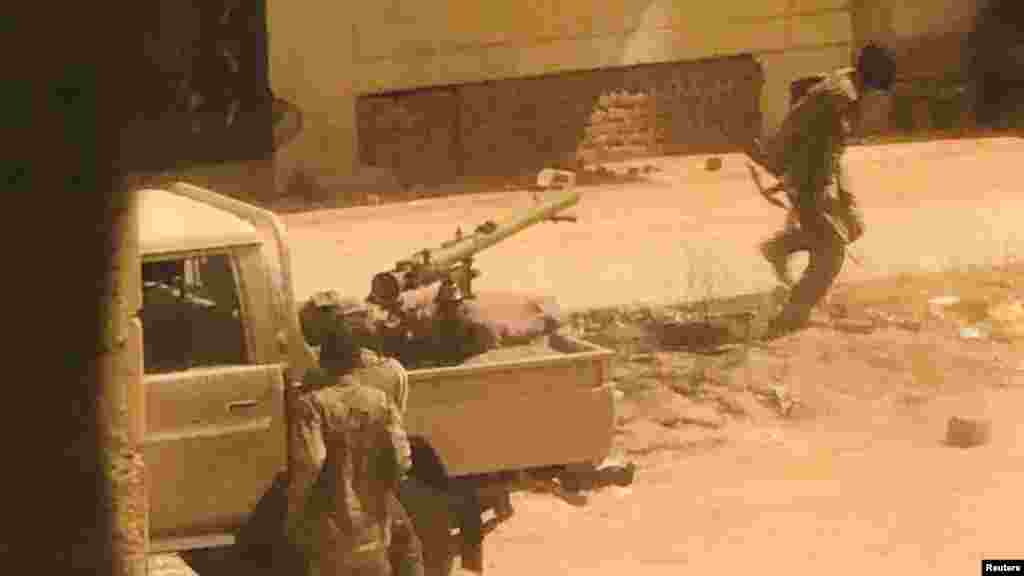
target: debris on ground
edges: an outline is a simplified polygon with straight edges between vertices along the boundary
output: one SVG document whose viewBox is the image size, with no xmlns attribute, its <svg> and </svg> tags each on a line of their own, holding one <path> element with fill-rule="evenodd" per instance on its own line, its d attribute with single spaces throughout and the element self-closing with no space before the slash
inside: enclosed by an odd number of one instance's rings
<svg viewBox="0 0 1024 576">
<path fill-rule="evenodd" d="M 990 336 L 991 328 L 987 323 L 980 323 L 975 325 L 962 327 L 959 332 L 960 338 L 966 340 L 975 340 L 986 339 Z"/>
<path fill-rule="evenodd" d="M 941 395 L 972 390 L 980 386 L 1004 388 L 1022 379 L 1024 368 L 1023 348 L 1013 346 L 1010 337 L 1024 335 L 1024 306 L 1012 287 L 1024 282 L 1024 265 L 1019 282 L 1002 277 L 998 287 L 981 279 L 964 277 L 950 283 L 948 276 L 888 279 L 838 287 L 808 329 L 769 345 L 748 338 L 772 316 L 777 293 L 752 295 L 732 299 L 663 306 L 629 305 L 576 313 L 571 321 L 582 337 L 620 352 L 613 363 L 614 378 L 624 397 L 617 409 L 617 445 L 633 457 L 663 452 L 690 452 L 720 446 L 739 430 L 815 418 L 834 412 L 841 403 L 869 400 L 908 410 L 919 410 Z"/>
<path fill-rule="evenodd" d="M 869 320 L 846 318 L 841 318 L 832 321 L 831 325 L 833 329 L 842 332 L 856 334 L 872 334 L 876 329 L 876 322 Z"/>
<path fill-rule="evenodd" d="M 957 304 L 961 300 L 957 297 L 948 295 L 929 299 L 928 304 L 938 310 Z"/>
<path fill-rule="evenodd" d="M 713 322 L 709 320 L 694 322 L 672 322 L 658 326 L 657 338 L 662 346 L 668 348 L 683 348 L 693 350 L 715 350 L 720 348 L 731 340 L 731 332 L 729 327 L 720 322 Z"/>
<path fill-rule="evenodd" d="M 636 465 L 632 462 L 626 462 L 620 458 L 609 458 L 596 467 L 595 471 L 596 475 L 596 485 L 592 488 L 600 488 L 612 486 L 621 487 L 627 487 L 633 484 L 636 474 Z"/>
<path fill-rule="evenodd" d="M 637 420 L 623 430 L 617 441 L 626 454 L 633 457 L 650 455 L 660 452 L 698 452 L 719 447 L 727 442 L 727 435 L 725 431 L 691 426 L 676 428 L 667 428 L 649 420 Z"/>
<path fill-rule="evenodd" d="M 995 338 L 1006 341 L 1024 340 L 1024 303 L 1015 298 L 996 303 L 989 308 L 988 314 L 992 327 L 992 334 Z"/>
<path fill-rule="evenodd" d="M 991 421 L 983 418 L 968 418 L 954 417 L 949 420 L 947 428 L 946 443 L 951 446 L 965 448 L 980 446 L 988 443 L 991 438 Z"/>
<path fill-rule="evenodd" d="M 972 313 L 964 314 L 958 323 L 960 327 L 958 333 L 960 338 L 968 340 L 992 339 L 1007 342 L 1024 340 L 1024 304 L 1015 298 L 1000 299 L 994 302 L 980 303 L 975 302 Z"/>
<path fill-rule="evenodd" d="M 762 400 L 752 392 L 748 390 L 740 391 L 726 391 L 716 399 L 723 413 L 736 417 L 740 417 L 754 421 L 768 421 L 777 414 Z"/>
<path fill-rule="evenodd" d="M 723 417 L 710 402 L 706 403 L 695 401 L 663 385 L 659 386 L 634 400 L 637 406 L 637 414 L 663 427 L 672 429 L 687 426 L 695 426 L 709 428 L 720 428 L 724 423 Z"/>
<path fill-rule="evenodd" d="M 903 317 L 893 314 L 875 310 L 868 310 L 867 314 L 873 325 L 873 329 L 884 327 L 896 328 L 913 332 L 917 332 L 922 329 L 924 323 L 920 320 L 912 318 Z"/>
<path fill-rule="evenodd" d="M 724 418 L 711 403 L 697 403 L 682 396 L 676 395 L 672 402 L 671 410 L 657 421 L 664 426 L 672 428 L 684 425 L 690 425 L 714 429 L 721 428 L 725 422 Z"/>
</svg>

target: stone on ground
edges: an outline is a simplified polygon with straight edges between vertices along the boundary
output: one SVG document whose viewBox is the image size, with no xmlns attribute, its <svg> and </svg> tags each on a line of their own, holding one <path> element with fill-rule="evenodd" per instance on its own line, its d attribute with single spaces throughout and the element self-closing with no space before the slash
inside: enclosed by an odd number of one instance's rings
<svg viewBox="0 0 1024 576">
<path fill-rule="evenodd" d="M 971 418 L 953 417 L 948 421 L 946 440 L 947 444 L 957 447 L 964 448 L 979 446 L 986 444 L 991 440 L 991 421 L 983 418 Z"/>
</svg>

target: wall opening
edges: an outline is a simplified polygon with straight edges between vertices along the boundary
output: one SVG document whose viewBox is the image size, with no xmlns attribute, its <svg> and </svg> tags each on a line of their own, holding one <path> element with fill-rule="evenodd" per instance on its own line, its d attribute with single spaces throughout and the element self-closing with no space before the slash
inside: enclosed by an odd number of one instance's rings
<svg viewBox="0 0 1024 576">
<path fill-rule="evenodd" d="M 968 38 L 969 54 L 968 70 L 976 91 L 975 112 L 978 123 L 987 126 L 1011 125 L 1024 126 L 1024 67 L 1024 4 L 1017 0 L 989 0 L 980 9 L 974 27 Z"/>
</svg>

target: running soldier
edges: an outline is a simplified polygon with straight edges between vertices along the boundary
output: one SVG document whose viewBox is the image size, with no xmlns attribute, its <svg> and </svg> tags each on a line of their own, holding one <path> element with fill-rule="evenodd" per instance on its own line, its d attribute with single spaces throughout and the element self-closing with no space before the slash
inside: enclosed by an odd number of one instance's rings
<svg viewBox="0 0 1024 576">
<path fill-rule="evenodd" d="M 841 163 L 846 142 L 859 115 L 860 92 L 864 90 L 889 90 L 894 80 L 895 64 L 888 51 L 870 44 L 861 52 L 856 68 L 848 68 L 794 82 L 794 102 L 778 133 L 764 145 L 756 141 L 747 154 L 782 182 L 764 194 L 785 190 L 791 200 L 792 218 L 785 229 L 761 245 L 762 255 L 771 263 L 780 281 L 793 287 L 782 311 L 772 322 L 765 337 L 772 338 L 800 329 L 808 323 L 812 308 L 822 300 L 842 268 L 846 255 L 846 245 L 859 239 L 864 234 L 864 224 L 859 207 L 845 177 Z M 789 277 L 788 260 L 797 251 L 807 251 L 810 257 L 808 267 L 795 285 Z"/>
</svg>

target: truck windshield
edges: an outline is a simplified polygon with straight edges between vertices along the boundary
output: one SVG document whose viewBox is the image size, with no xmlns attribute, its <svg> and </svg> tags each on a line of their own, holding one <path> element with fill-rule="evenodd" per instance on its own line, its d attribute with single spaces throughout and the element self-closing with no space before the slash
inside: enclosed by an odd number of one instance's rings
<svg viewBox="0 0 1024 576">
<path fill-rule="evenodd" d="M 197 367 L 245 364 L 247 358 L 237 281 L 229 255 L 207 255 L 156 262 L 143 263 L 143 308 L 140 314 L 144 332 L 144 366 L 146 374 L 171 372 Z"/>
</svg>

